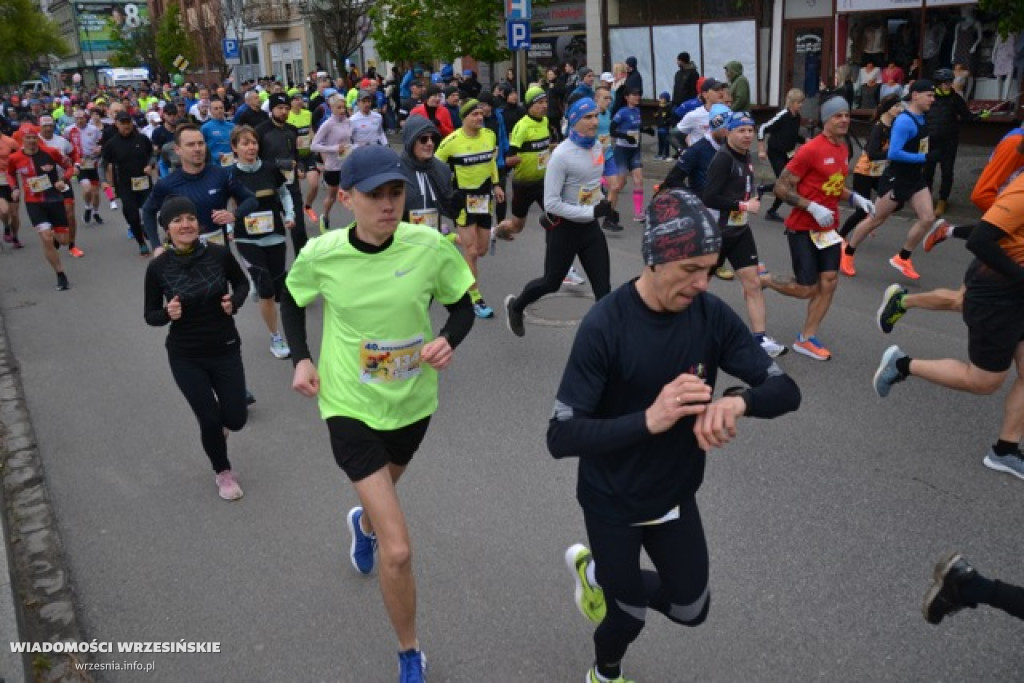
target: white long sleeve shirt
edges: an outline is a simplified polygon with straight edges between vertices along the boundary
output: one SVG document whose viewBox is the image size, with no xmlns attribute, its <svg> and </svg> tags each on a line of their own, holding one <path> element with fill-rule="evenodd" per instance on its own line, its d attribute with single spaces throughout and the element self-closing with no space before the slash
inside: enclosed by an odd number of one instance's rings
<svg viewBox="0 0 1024 683">
<path fill-rule="evenodd" d="M 339 145 L 346 145 L 350 150 L 352 146 L 352 127 L 348 117 L 342 118 L 332 115 L 322 123 L 311 143 L 310 149 L 314 153 L 319 153 L 323 156 L 325 171 L 340 171 L 344 157 L 339 151 Z"/>
<path fill-rule="evenodd" d="M 384 132 L 382 115 L 372 111 L 368 114 L 357 111 L 348 118 L 352 127 L 352 144 L 354 148 L 372 144 L 387 145 L 388 141 Z"/>
</svg>

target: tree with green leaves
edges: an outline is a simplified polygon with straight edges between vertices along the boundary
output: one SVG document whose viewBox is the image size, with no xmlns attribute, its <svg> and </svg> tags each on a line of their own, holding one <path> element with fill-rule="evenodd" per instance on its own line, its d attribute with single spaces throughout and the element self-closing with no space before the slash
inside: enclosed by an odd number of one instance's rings
<svg viewBox="0 0 1024 683">
<path fill-rule="evenodd" d="M 59 28 L 55 22 L 40 13 L 36 5 L 30 0 L 0 0 L 0 82 L 9 83 L 18 82 L 30 75 L 34 64 L 42 58 L 46 58 L 51 55 L 63 56 L 69 53 L 68 46 L 62 38 Z"/>
<path fill-rule="evenodd" d="M 1024 32 L 1024 3 L 1019 0 L 979 0 L 979 7 L 982 11 L 998 15 L 997 31 L 1004 38 L 1010 34 Z"/>
<path fill-rule="evenodd" d="M 160 20 L 155 39 L 156 55 L 158 62 L 169 70 L 174 70 L 173 63 L 176 57 L 180 55 L 190 62 L 196 62 L 196 46 L 190 34 L 186 31 L 179 4 L 171 3 Z"/>
<path fill-rule="evenodd" d="M 504 34 L 504 0 L 448 0 L 441 2 L 430 0 L 378 0 L 371 13 L 374 23 L 372 35 L 379 53 L 386 60 L 400 62 L 432 61 L 436 59 L 450 62 L 459 56 L 470 56 L 482 62 L 501 61 L 509 57 L 509 52 L 501 46 L 501 39 Z"/>
</svg>

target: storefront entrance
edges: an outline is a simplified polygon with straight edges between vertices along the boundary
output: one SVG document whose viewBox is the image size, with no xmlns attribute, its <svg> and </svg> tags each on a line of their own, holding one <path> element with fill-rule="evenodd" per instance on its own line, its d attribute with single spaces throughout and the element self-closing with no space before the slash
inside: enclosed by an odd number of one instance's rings
<svg viewBox="0 0 1024 683">
<path fill-rule="evenodd" d="M 831 19 L 807 19 L 787 22 L 784 39 L 785 58 L 783 76 L 783 97 L 791 88 L 799 88 L 804 91 L 809 100 L 818 95 L 821 81 L 828 81 L 829 77 L 827 65 L 831 62 L 832 47 L 831 42 Z"/>
</svg>

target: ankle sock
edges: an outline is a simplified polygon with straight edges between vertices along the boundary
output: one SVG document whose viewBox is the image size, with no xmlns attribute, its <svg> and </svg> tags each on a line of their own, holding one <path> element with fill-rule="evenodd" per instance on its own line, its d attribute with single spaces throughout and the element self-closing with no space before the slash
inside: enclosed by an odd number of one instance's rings
<svg viewBox="0 0 1024 683">
<path fill-rule="evenodd" d="M 968 239 L 974 228 L 974 225 L 964 225 L 960 226 L 953 226 L 948 235 L 960 239 L 964 240 Z"/>
<path fill-rule="evenodd" d="M 897 359 L 895 363 L 896 368 L 902 378 L 906 378 L 910 376 L 910 363 L 912 359 L 908 356 Z"/>
<path fill-rule="evenodd" d="M 843 252 L 850 256 L 854 256 L 856 249 L 848 240 Z"/>
<path fill-rule="evenodd" d="M 899 258 L 906 260 L 911 260 L 912 252 L 905 249 L 901 249 L 899 253 Z"/>
<path fill-rule="evenodd" d="M 752 334 L 756 342 L 761 343 L 763 342 L 766 335 L 766 332 L 756 332 Z"/>
<path fill-rule="evenodd" d="M 1019 446 L 1017 443 L 1000 439 L 992 446 L 992 448 L 996 455 L 1001 456 L 1012 455 L 1010 454 L 1020 453 Z"/>
<path fill-rule="evenodd" d="M 621 662 L 613 664 L 607 664 L 603 665 L 599 664 L 595 665 L 595 670 L 599 681 L 605 682 L 609 683 L 614 680 L 621 677 Z"/>
</svg>

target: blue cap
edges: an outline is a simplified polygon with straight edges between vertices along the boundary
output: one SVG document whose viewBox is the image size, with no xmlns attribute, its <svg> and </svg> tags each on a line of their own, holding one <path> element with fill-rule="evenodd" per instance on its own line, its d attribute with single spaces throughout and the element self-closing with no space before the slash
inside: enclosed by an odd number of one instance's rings
<svg viewBox="0 0 1024 683">
<path fill-rule="evenodd" d="M 341 168 L 339 185 L 342 189 L 349 190 L 353 188 L 364 193 L 368 193 L 389 182 L 407 180 L 402 170 L 398 154 L 389 147 L 378 145 L 369 145 L 358 148 L 351 153 Z"/>
<path fill-rule="evenodd" d="M 732 131 L 744 126 L 756 127 L 756 123 L 749 113 L 745 112 L 733 112 L 728 118 L 725 123 L 727 130 Z"/>
<path fill-rule="evenodd" d="M 732 113 L 731 108 L 724 104 L 719 103 L 713 105 L 709 111 L 709 123 L 711 130 L 718 130 L 726 124 Z"/>
</svg>

